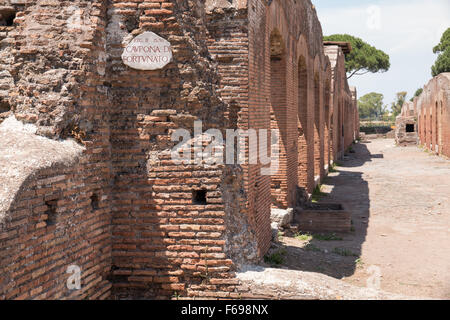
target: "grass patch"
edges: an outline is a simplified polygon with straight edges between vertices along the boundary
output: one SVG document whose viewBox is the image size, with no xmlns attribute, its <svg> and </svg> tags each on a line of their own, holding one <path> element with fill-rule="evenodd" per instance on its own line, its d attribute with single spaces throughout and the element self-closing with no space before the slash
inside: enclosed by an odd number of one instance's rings
<svg viewBox="0 0 450 320">
<path fill-rule="evenodd" d="M 176 290 L 172 296 L 172 298 L 177 299 L 175 300 L 179 300 L 180 297 L 181 299 L 181 297 Z"/>
<path fill-rule="evenodd" d="M 278 240 L 281 240 L 283 237 L 283 233 L 280 231 L 278 231 L 277 237 L 278 235 Z"/>
<path fill-rule="evenodd" d="M 333 233 L 329 234 L 317 234 L 313 235 L 313 238 L 320 241 L 341 241 L 344 239 L 340 237 Z"/>
<path fill-rule="evenodd" d="M 337 168 L 337 165 L 334 161 L 333 163 L 330 167 L 329 169 L 329 173 L 335 173 L 339 171 L 335 168 Z"/>
<path fill-rule="evenodd" d="M 264 262 L 273 265 L 278 265 L 283 264 L 285 260 L 285 256 L 287 253 L 288 252 L 284 249 L 280 250 L 278 250 L 278 251 L 271 254 L 265 256 L 264 258 Z"/>
<path fill-rule="evenodd" d="M 313 236 L 312 235 L 307 233 L 305 234 L 298 233 L 294 236 L 297 240 L 304 241 L 309 241 L 313 239 Z"/>
<path fill-rule="evenodd" d="M 358 255 L 347 249 L 343 248 L 334 248 L 332 252 L 339 255 L 344 256 L 353 256 L 357 257 Z"/>
<path fill-rule="evenodd" d="M 361 267 L 365 264 L 364 263 L 361 258 L 359 258 L 355 260 L 356 265 L 357 267 Z"/>
<path fill-rule="evenodd" d="M 322 192 L 322 188 L 323 186 L 322 184 L 318 184 L 314 190 L 313 192 L 311 201 L 314 203 L 318 203 L 321 198 L 327 195 L 327 194 Z"/>
<path fill-rule="evenodd" d="M 314 240 L 325 241 L 342 241 L 343 239 L 344 238 L 338 236 L 334 233 L 320 234 L 300 233 L 294 234 L 294 238 L 301 241 L 310 241 L 314 239 Z"/>
<path fill-rule="evenodd" d="M 427 155 L 433 156 L 437 155 L 435 151 L 434 153 L 434 151 L 429 149 L 427 146 L 423 145 L 419 145 L 419 147 L 423 152 L 429 154 Z"/>
</svg>

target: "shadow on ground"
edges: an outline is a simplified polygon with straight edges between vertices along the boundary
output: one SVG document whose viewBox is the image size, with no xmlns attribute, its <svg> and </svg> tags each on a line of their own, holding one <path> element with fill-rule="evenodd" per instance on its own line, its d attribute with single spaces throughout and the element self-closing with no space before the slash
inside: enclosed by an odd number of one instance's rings
<svg viewBox="0 0 450 320">
<path fill-rule="evenodd" d="M 368 183 L 363 179 L 362 172 L 349 171 L 345 169 L 359 167 L 375 158 L 383 158 L 383 154 L 371 154 L 365 143 L 358 143 L 353 146 L 354 153 L 347 153 L 343 160 L 338 161 L 336 172 L 330 174 L 324 182 L 324 188 L 318 203 L 343 203 L 352 214 L 352 231 L 348 233 L 325 234 L 317 235 L 313 234 L 309 235 L 301 232 L 297 233 L 287 232 L 274 243 L 263 264 L 268 267 L 285 268 L 296 270 L 322 273 L 329 276 L 339 279 L 353 275 L 358 267 L 362 266 L 364 262 L 360 258 L 363 243 L 365 242 L 369 220 L 370 204 Z"/>
</svg>

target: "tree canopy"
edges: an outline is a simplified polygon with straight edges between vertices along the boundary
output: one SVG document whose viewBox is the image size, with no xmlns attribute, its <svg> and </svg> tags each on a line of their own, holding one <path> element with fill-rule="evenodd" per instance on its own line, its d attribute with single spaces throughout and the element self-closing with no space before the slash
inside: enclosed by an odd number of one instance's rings
<svg viewBox="0 0 450 320">
<path fill-rule="evenodd" d="M 414 95 L 410 100 L 410 101 L 414 101 L 414 98 L 420 96 L 422 94 L 423 90 L 423 88 L 418 88 L 420 89 L 417 89 Z"/>
<path fill-rule="evenodd" d="M 358 99 L 358 108 L 361 119 L 379 118 L 385 113 L 385 109 L 383 105 L 383 101 L 384 97 L 383 94 L 373 92 L 367 94 L 363 96 Z"/>
<path fill-rule="evenodd" d="M 406 99 L 407 92 L 405 92 L 403 91 L 396 94 L 396 99 L 391 105 L 391 109 L 394 117 L 398 116 L 401 112 L 401 110 Z"/>
<path fill-rule="evenodd" d="M 437 59 L 435 63 L 432 67 L 432 76 L 434 77 L 441 73 L 446 72 L 450 72 L 450 27 L 444 33 L 439 44 L 432 49 L 435 54 L 439 54 Z"/>
<path fill-rule="evenodd" d="M 389 55 L 365 42 L 361 39 L 347 34 L 336 34 L 324 37 L 325 41 L 351 42 L 352 50 L 349 54 L 346 54 L 346 70 L 349 75 L 348 78 L 350 78 L 354 75 L 362 75 L 370 72 L 375 73 L 388 71 L 390 67 L 390 59 Z"/>
</svg>

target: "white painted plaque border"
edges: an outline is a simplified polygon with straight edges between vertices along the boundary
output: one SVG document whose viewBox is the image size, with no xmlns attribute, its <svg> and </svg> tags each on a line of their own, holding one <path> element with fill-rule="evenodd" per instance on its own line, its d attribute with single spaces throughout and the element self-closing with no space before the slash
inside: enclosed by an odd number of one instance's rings
<svg viewBox="0 0 450 320">
<path fill-rule="evenodd" d="M 147 31 L 133 38 L 124 49 L 122 56 L 123 63 L 131 68 L 139 70 L 156 70 L 164 68 L 168 64 L 173 61 L 173 55 L 170 42 L 163 38 L 153 32 Z"/>
</svg>

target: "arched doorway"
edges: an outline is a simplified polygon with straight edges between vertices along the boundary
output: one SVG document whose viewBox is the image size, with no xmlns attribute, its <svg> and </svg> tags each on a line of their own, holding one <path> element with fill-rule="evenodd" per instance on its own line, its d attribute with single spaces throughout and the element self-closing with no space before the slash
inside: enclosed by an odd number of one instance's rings
<svg viewBox="0 0 450 320">
<path fill-rule="evenodd" d="M 444 102 L 440 101 L 438 113 L 439 117 L 438 126 L 438 150 L 439 154 L 442 154 L 443 143 L 442 138 L 442 130 L 443 112 L 443 103 Z"/>
<path fill-rule="evenodd" d="M 440 115 L 438 111 L 438 101 L 436 101 L 434 110 L 435 114 L 434 132 L 434 152 L 439 153 L 439 139 L 438 135 L 439 129 L 439 115 Z"/>
<path fill-rule="evenodd" d="M 323 153 L 323 109 L 321 103 L 321 99 L 320 94 L 321 94 L 319 73 L 315 73 L 314 78 L 314 173 L 315 179 L 322 177 L 323 173 L 324 164 Z"/>
<path fill-rule="evenodd" d="M 308 135 L 308 79 L 307 68 L 305 58 L 301 56 L 298 62 L 298 86 L 297 90 L 298 98 L 298 186 L 310 192 L 310 184 L 308 180 L 308 143 L 311 138 Z"/>
<path fill-rule="evenodd" d="M 270 74 L 271 78 L 270 83 L 271 120 L 271 129 L 279 131 L 279 161 L 278 172 L 271 176 L 271 187 L 272 207 L 277 208 L 288 208 L 288 189 L 287 174 L 286 170 L 287 166 L 287 102 L 287 93 L 286 84 L 287 80 L 286 73 L 287 65 L 284 40 L 278 30 L 274 30 L 270 36 Z"/>
<path fill-rule="evenodd" d="M 327 80 L 326 85 L 325 83 L 324 98 L 324 109 L 325 117 L 324 115 L 325 120 L 324 133 L 324 159 L 325 165 L 329 165 L 331 160 L 331 142 L 330 121 L 331 121 L 330 114 L 330 80 Z"/>
</svg>

